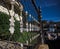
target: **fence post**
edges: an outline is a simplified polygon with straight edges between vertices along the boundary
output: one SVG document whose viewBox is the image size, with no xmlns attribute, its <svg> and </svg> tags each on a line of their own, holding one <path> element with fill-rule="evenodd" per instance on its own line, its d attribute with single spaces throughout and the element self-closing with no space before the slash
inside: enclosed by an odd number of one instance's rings
<svg viewBox="0 0 60 49">
<path fill-rule="evenodd" d="M 29 43 L 27 39 L 26 43 L 28 46 Z"/>
<path fill-rule="evenodd" d="M 19 16 L 20 20 L 20 31 L 22 34 L 23 30 L 23 19 L 22 15 L 23 7 L 24 6 L 20 5 L 20 18 Z"/>
<path fill-rule="evenodd" d="M 21 49 L 23 49 L 23 44 L 21 42 Z"/>
</svg>

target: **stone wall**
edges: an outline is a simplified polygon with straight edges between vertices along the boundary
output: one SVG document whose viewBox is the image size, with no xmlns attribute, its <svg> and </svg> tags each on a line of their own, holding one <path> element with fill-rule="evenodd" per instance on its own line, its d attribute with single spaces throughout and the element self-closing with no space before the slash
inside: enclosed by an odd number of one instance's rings
<svg viewBox="0 0 60 49">
<path fill-rule="evenodd" d="M 4 41 L 0 41 L 0 49 L 28 49 L 25 47 L 21 47 L 21 43 L 13 42 Z"/>
</svg>

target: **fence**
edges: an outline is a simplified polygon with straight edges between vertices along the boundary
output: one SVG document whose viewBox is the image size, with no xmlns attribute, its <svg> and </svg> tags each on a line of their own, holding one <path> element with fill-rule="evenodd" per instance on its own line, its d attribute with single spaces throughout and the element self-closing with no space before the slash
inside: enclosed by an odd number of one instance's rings
<svg viewBox="0 0 60 49">
<path fill-rule="evenodd" d="M 26 16 L 29 15 L 30 18 L 33 19 L 34 22 L 35 22 L 35 24 L 34 23 L 31 23 L 32 21 L 30 22 L 26 18 L 26 23 L 25 23 L 26 24 L 26 28 L 23 27 L 23 24 L 25 24 L 23 23 L 23 17 L 22 17 L 23 15 L 22 15 L 22 12 L 23 12 L 23 6 L 15 1 L 17 1 L 11 0 L 11 1 L 10 0 L 7 2 L 7 0 L 5 1 L 4 0 L 1 0 L 3 2 L 4 6 L 2 5 L 0 6 L 0 12 L 3 12 L 12 17 L 10 17 L 9 21 L 10 21 L 10 27 L 9 30 L 11 34 L 11 37 L 14 33 L 15 29 L 14 29 L 15 24 L 14 23 L 15 21 L 14 18 L 17 19 L 17 21 L 19 21 L 20 22 L 20 25 L 19 26 L 20 26 L 20 33 L 23 33 L 23 31 L 26 31 L 26 32 L 31 32 L 31 31 L 39 31 L 40 30 L 40 27 L 37 24 L 41 24 L 38 22 L 38 20 L 36 20 L 34 17 L 26 13 L 25 14 L 27 14 Z M 27 49 L 27 47 L 23 47 L 23 45 L 17 43 L 14 43 L 14 42 L 9 42 L 10 41 L 10 38 L 9 41 L 0 41 L 0 47 L 1 49 Z M 36 38 L 40 35 L 34 36 L 34 37 L 32 37 L 32 40 L 33 40 Z M 15 11 L 16 9 L 15 9 L 16 5 L 18 6 L 18 8 L 17 11 Z M 19 12 L 20 13 L 20 15 L 19 14 L 15 14 Z M 10 5 L 11 7 L 9 7 Z M 11 8 L 10 10 L 9 8 Z M 15 16 L 17 16 L 16 18 Z M 8 4 L 8 3 L 10 3 Z M 5 9 L 3 10 L 3 9 Z M 19 11 L 18 10 L 19 9 Z M 9 2 L 10 1 L 10 2 Z M 18 11 L 18 12 L 17 11 Z M 2 20 L 3 21 L 3 20 Z M 27 24 L 26 23 L 27 23 Z"/>
</svg>

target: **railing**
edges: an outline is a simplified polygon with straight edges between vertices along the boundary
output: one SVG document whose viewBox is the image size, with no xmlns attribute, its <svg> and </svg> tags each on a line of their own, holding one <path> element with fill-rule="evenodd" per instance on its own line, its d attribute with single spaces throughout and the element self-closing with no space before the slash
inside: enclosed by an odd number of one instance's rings
<svg viewBox="0 0 60 49">
<path fill-rule="evenodd" d="M 39 34 L 38 34 L 34 36 L 30 39 L 30 42 L 34 40 L 35 39 L 36 39 L 41 35 Z"/>
</svg>

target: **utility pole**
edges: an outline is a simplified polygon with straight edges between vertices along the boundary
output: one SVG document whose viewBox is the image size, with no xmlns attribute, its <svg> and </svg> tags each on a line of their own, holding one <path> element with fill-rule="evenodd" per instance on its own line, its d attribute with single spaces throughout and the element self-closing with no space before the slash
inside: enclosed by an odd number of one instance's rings
<svg viewBox="0 0 60 49">
<path fill-rule="evenodd" d="M 38 15 L 38 20 L 40 24 L 40 32 L 41 36 L 40 34 L 41 40 L 41 44 L 44 43 L 43 31 L 43 26 L 41 18 L 41 11 L 40 7 L 37 7 L 35 3 L 35 0 L 31 0 L 32 4 L 34 7 Z"/>
<path fill-rule="evenodd" d="M 49 49 L 48 45 L 44 43 L 44 37 L 43 28 L 43 24 L 41 18 L 41 11 L 40 7 L 37 7 L 35 3 L 35 0 L 31 0 L 32 4 L 36 11 L 38 15 L 38 20 L 40 23 L 40 33 L 41 41 L 41 45 L 39 45 L 38 49 Z M 39 39 L 39 41 L 40 41 L 40 40 Z"/>
<path fill-rule="evenodd" d="M 40 23 L 41 19 L 41 14 L 40 7 L 37 7 L 35 3 L 35 0 L 31 0 L 32 4 L 34 7 L 38 15 L 38 20 Z"/>
</svg>

